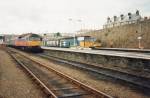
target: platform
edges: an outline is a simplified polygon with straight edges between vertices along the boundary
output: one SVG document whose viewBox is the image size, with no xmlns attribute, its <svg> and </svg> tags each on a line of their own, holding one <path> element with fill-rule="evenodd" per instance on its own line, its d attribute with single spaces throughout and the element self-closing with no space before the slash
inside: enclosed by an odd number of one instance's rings
<svg viewBox="0 0 150 98">
<path fill-rule="evenodd" d="M 62 59 L 83 63 L 90 64 L 98 66 L 104 66 L 102 67 L 112 68 L 131 69 L 141 71 L 139 72 L 146 71 L 150 72 L 150 53 L 145 53 L 131 52 L 117 51 L 99 50 L 81 49 L 83 50 L 77 49 L 64 48 L 46 47 L 41 47 L 43 48 L 45 53 L 50 56 L 55 57 Z"/>
<path fill-rule="evenodd" d="M 150 49 L 144 49 L 130 48 L 94 48 L 94 50 L 107 50 L 111 51 L 109 50 L 116 51 L 122 51 L 129 52 L 133 52 L 146 53 L 150 53 Z"/>
<path fill-rule="evenodd" d="M 74 52 L 81 53 L 94 54 L 103 55 L 110 56 L 114 56 L 123 57 L 130 58 L 143 59 L 150 60 L 150 53 L 144 53 L 130 52 L 118 51 L 108 50 L 110 51 L 106 50 L 94 50 L 86 49 L 80 50 L 82 49 L 77 49 L 63 48 L 49 47 L 42 47 L 42 49 L 47 50 L 54 50 L 63 51 Z"/>
</svg>

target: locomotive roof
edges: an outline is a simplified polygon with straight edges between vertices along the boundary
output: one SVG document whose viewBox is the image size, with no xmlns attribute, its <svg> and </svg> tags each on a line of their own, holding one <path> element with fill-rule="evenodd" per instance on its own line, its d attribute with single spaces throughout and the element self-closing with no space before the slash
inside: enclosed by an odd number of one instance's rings
<svg viewBox="0 0 150 98">
<path fill-rule="evenodd" d="M 37 37 L 37 36 L 40 37 L 42 37 L 40 35 L 32 33 L 25 33 L 27 34 L 23 34 L 18 37 L 20 38 L 24 38 L 22 37 L 30 36 Z M 36 36 L 35 36 L 35 35 L 36 35 Z"/>
</svg>

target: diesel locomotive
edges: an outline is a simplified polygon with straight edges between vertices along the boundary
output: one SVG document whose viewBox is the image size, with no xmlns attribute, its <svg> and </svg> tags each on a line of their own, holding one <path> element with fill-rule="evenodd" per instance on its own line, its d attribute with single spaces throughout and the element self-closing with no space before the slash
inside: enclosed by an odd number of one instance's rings
<svg viewBox="0 0 150 98">
<path fill-rule="evenodd" d="M 19 36 L 15 36 L 11 37 L 8 39 L 6 37 L 6 45 L 12 47 L 13 47 L 27 51 L 40 52 L 42 51 L 41 47 L 42 37 L 37 34 L 29 33 L 25 34 L 23 34 Z"/>
</svg>

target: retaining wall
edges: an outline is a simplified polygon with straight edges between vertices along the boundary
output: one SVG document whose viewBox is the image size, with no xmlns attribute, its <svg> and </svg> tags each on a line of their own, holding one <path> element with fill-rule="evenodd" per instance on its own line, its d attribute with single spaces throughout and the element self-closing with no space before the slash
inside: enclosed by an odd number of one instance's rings
<svg viewBox="0 0 150 98">
<path fill-rule="evenodd" d="M 107 28 L 103 29 L 90 32 L 83 34 L 80 35 L 89 35 L 94 37 L 101 41 L 103 47 L 107 47 L 122 48 L 138 48 L 138 46 L 139 40 L 137 39 L 140 35 L 142 37 L 141 42 L 142 47 L 146 49 L 150 49 L 150 19 L 148 19 L 148 20 L 136 22 L 137 23 L 128 24 L 114 27 L 110 28 Z"/>
<path fill-rule="evenodd" d="M 138 71 L 146 70 L 150 70 L 150 60 L 140 59 L 136 59 L 124 57 L 114 56 L 102 55 L 96 54 L 92 54 L 77 52 L 68 51 L 56 50 L 45 50 L 45 54 L 46 53 L 51 56 L 64 59 L 78 62 L 92 64 L 100 66 L 111 67 L 115 67 L 126 68 L 124 69 L 129 68 L 135 70 L 140 70 Z"/>
</svg>

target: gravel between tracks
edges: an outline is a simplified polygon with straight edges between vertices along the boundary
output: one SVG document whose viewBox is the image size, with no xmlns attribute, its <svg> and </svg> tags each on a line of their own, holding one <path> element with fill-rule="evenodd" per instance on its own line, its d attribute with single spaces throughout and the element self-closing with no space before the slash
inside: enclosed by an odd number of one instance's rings
<svg viewBox="0 0 150 98">
<path fill-rule="evenodd" d="M 20 68 L 19 65 L 18 65 L 14 63 L 12 58 L 4 51 L 0 49 L 0 98 L 45 98 L 44 94 L 42 93 L 44 92 L 41 92 L 36 84 L 33 84 L 33 83 Z"/>
<path fill-rule="evenodd" d="M 135 90 L 131 89 L 128 87 L 122 85 L 109 82 L 104 81 L 102 80 L 98 80 L 94 78 L 90 75 L 89 76 L 88 72 L 83 72 L 79 70 L 75 69 L 74 69 L 71 67 L 62 66 L 48 61 L 49 60 L 43 59 L 41 58 L 36 56 L 36 58 L 34 55 L 34 57 L 24 53 L 22 53 L 29 56 L 27 57 L 32 57 L 32 58 L 41 62 L 44 64 L 45 64 L 58 70 L 61 72 L 62 72 L 82 82 L 99 90 L 106 93 L 119 98 L 149 98 L 149 96 L 146 96 L 141 93 L 140 93 Z"/>
<path fill-rule="evenodd" d="M 84 95 L 83 95 L 79 97 L 79 96 L 77 97 L 76 98 L 78 98 L 78 97 L 81 98 L 81 97 L 84 98 L 95 98 L 95 97 L 89 94 L 87 94 L 89 92 L 87 92 L 80 88 L 76 86 L 72 83 L 61 77 L 53 72 L 52 72 L 41 66 L 36 66 L 39 65 L 25 58 L 22 58 L 23 57 L 18 55 L 17 58 L 21 58 L 21 63 L 22 62 L 36 75 L 37 75 L 38 78 L 40 78 L 40 80 L 44 82 L 49 88 L 55 90 L 53 89 L 68 88 L 77 88 L 75 89 L 70 89 L 62 90 L 58 90 L 54 91 L 55 94 L 60 97 L 61 96 L 67 95 L 70 94 L 82 94 L 87 93 Z M 70 97 L 73 98 L 74 98 L 76 97 Z M 66 98 L 68 98 L 67 96 Z"/>
</svg>

